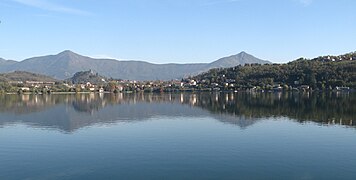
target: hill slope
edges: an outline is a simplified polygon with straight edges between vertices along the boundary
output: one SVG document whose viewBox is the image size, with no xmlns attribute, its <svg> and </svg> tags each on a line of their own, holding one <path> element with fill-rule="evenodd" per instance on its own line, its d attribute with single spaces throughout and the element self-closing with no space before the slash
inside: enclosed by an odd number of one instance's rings
<svg viewBox="0 0 356 180">
<path fill-rule="evenodd" d="M 88 82 L 92 83 L 93 84 L 98 84 L 106 82 L 106 79 L 108 78 L 98 75 L 100 74 L 93 72 L 95 71 L 90 70 L 88 71 L 83 71 L 75 73 L 73 77 L 66 80 L 74 84 L 84 84 Z"/>
<path fill-rule="evenodd" d="M 90 69 L 104 76 L 115 78 L 135 80 L 163 80 L 178 79 L 190 75 L 195 75 L 213 68 L 222 67 L 229 67 L 236 66 L 240 64 L 251 63 L 262 63 L 260 64 L 268 63 L 268 61 L 264 61 L 247 54 L 248 53 L 243 52 L 239 54 L 225 58 L 223 58 L 211 63 L 181 64 L 154 64 L 142 61 L 120 61 L 112 59 L 96 59 L 80 55 L 67 50 L 55 55 L 44 56 L 31 58 L 18 62 L 1 65 L 0 72 L 9 72 L 17 70 L 26 71 L 44 74 L 59 79 L 66 79 L 72 77 L 77 72 L 82 71 L 86 71 Z"/>
<path fill-rule="evenodd" d="M 303 59 L 303 58 L 284 64 L 274 64 L 260 65 L 254 64 L 246 66 L 238 66 L 230 68 L 220 69 L 213 69 L 192 78 L 208 85 L 214 83 L 234 82 L 237 88 L 251 88 L 255 86 L 263 88 L 273 85 L 278 84 L 292 86 L 308 85 L 313 88 L 325 89 L 330 87 L 334 88 L 337 86 L 348 86 L 352 88 L 356 88 L 356 53 L 348 53 L 348 54 L 337 56 L 326 56 L 315 58 L 311 60 Z"/>
<path fill-rule="evenodd" d="M 4 69 L 5 71 L 7 67 L 11 65 L 15 64 L 18 62 L 11 60 L 6 60 L 2 58 L 0 58 L 0 71 L 1 73 Z"/>
<path fill-rule="evenodd" d="M 0 74 L 0 81 L 33 81 L 50 82 L 55 82 L 59 81 L 55 79 L 48 76 L 22 71 L 14 71 L 16 72 L 6 73 Z"/>
</svg>

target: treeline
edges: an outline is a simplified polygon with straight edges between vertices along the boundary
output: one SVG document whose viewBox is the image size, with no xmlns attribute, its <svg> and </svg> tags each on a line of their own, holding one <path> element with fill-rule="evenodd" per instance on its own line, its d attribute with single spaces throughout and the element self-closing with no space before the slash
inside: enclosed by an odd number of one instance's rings
<svg viewBox="0 0 356 180">
<path fill-rule="evenodd" d="M 247 64 L 243 66 L 237 66 L 232 68 L 218 69 L 213 69 L 207 72 L 193 78 L 206 84 L 226 82 L 234 82 L 238 87 L 243 88 L 259 87 L 264 88 L 267 86 L 278 84 L 288 86 L 297 87 L 301 85 L 308 85 L 314 89 L 326 89 L 347 86 L 351 88 L 356 88 L 356 53 L 350 53 L 342 56 L 333 56 L 335 57 L 328 56 L 320 57 L 310 60 L 302 58 L 285 64 L 267 64 L 263 65 L 257 64 Z"/>
</svg>

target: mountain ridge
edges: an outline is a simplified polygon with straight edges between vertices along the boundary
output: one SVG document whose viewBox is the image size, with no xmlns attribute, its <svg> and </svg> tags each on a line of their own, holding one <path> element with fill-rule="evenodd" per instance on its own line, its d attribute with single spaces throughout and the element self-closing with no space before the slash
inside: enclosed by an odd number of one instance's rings
<svg viewBox="0 0 356 180">
<path fill-rule="evenodd" d="M 231 67 L 248 63 L 257 63 L 261 64 L 270 63 L 269 61 L 262 60 L 244 52 L 234 55 L 222 58 L 219 59 L 210 63 L 194 63 L 180 64 L 176 63 L 160 64 L 156 64 L 144 61 L 130 60 L 121 60 L 100 58 L 99 59 L 81 55 L 69 50 L 65 50 L 55 55 L 39 56 L 30 58 L 17 62 L 16 61 L 0 60 L 0 72 L 26 71 L 43 74 L 58 79 L 66 79 L 72 77 L 77 72 L 91 69 L 107 77 L 134 80 L 165 80 L 178 79 L 192 75 L 196 75 L 213 68 L 222 68 Z"/>
</svg>

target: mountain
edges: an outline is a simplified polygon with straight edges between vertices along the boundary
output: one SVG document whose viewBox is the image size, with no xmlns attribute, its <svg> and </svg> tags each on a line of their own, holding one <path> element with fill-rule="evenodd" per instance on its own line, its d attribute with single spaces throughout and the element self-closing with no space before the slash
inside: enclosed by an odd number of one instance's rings
<svg viewBox="0 0 356 180">
<path fill-rule="evenodd" d="M 5 61 L 6 63 L 6 60 L 2 58 L 0 58 L 0 64 L 4 63 Z"/>
<path fill-rule="evenodd" d="M 6 67 L 12 65 L 16 63 L 16 61 L 10 60 L 6 60 L 2 58 L 0 58 L 0 71 L 1 73 L 4 69 L 5 70 Z"/>
<path fill-rule="evenodd" d="M 72 77 L 77 72 L 82 71 L 86 71 L 90 69 L 104 76 L 114 78 L 134 80 L 162 80 L 179 79 L 191 75 L 195 75 L 213 68 L 227 67 L 231 67 L 247 63 L 258 63 L 263 64 L 271 62 L 261 60 L 250 55 L 244 52 L 235 55 L 220 59 L 211 63 L 173 64 L 175 63 L 167 64 L 154 64 L 142 61 L 121 61 L 113 59 L 96 59 L 80 55 L 68 50 L 67 50 L 55 55 L 44 56 L 31 58 L 19 62 L 1 63 L 0 61 L 0 72 L 9 72 L 18 70 L 44 74 L 57 79 L 66 79 Z"/>
<path fill-rule="evenodd" d="M 243 51 L 241 53 L 227 57 L 222 58 L 209 64 L 209 69 L 214 68 L 224 68 L 233 67 L 237 65 L 251 64 L 255 63 L 262 64 L 270 64 L 271 62 L 259 59 Z"/>
</svg>

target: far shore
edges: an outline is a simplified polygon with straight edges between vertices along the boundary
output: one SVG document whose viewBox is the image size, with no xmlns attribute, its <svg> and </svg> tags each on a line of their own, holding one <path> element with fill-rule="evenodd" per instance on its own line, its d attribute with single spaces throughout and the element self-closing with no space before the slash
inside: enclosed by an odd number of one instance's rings
<svg viewBox="0 0 356 180">
<path fill-rule="evenodd" d="M 321 90 L 305 91 L 275 91 L 271 90 L 267 91 L 268 90 L 262 91 L 241 90 L 239 91 L 212 91 L 214 90 L 209 91 L 195 90 L 175 91 L 149 91 L 151 92 L 145 91 L 129 91 L 111 92 L 107 91 L 101 92 L 94 91 L 88 92 L 56 92 L 44 93 L 38 92 L 40 93 L 26 92 L 20 93 L 16 92 L 12 92 L 0 93 L 0 94 L 7 95 L 62 95 L 85 94 L 117 94 L 122 93 L 126 94 L 133 93 L 200 93 L 204 92 L 225 93 L 338 93 L 336 92 L 343 93 L 347 93 L 352 92 L 350 93 L 356 92 L 356 90 L 352 89 L 351 89 L 347 91 L 339 91 L 335 90 L 329 91 L 331 90 L 325 91 Z"/>
</svg>

